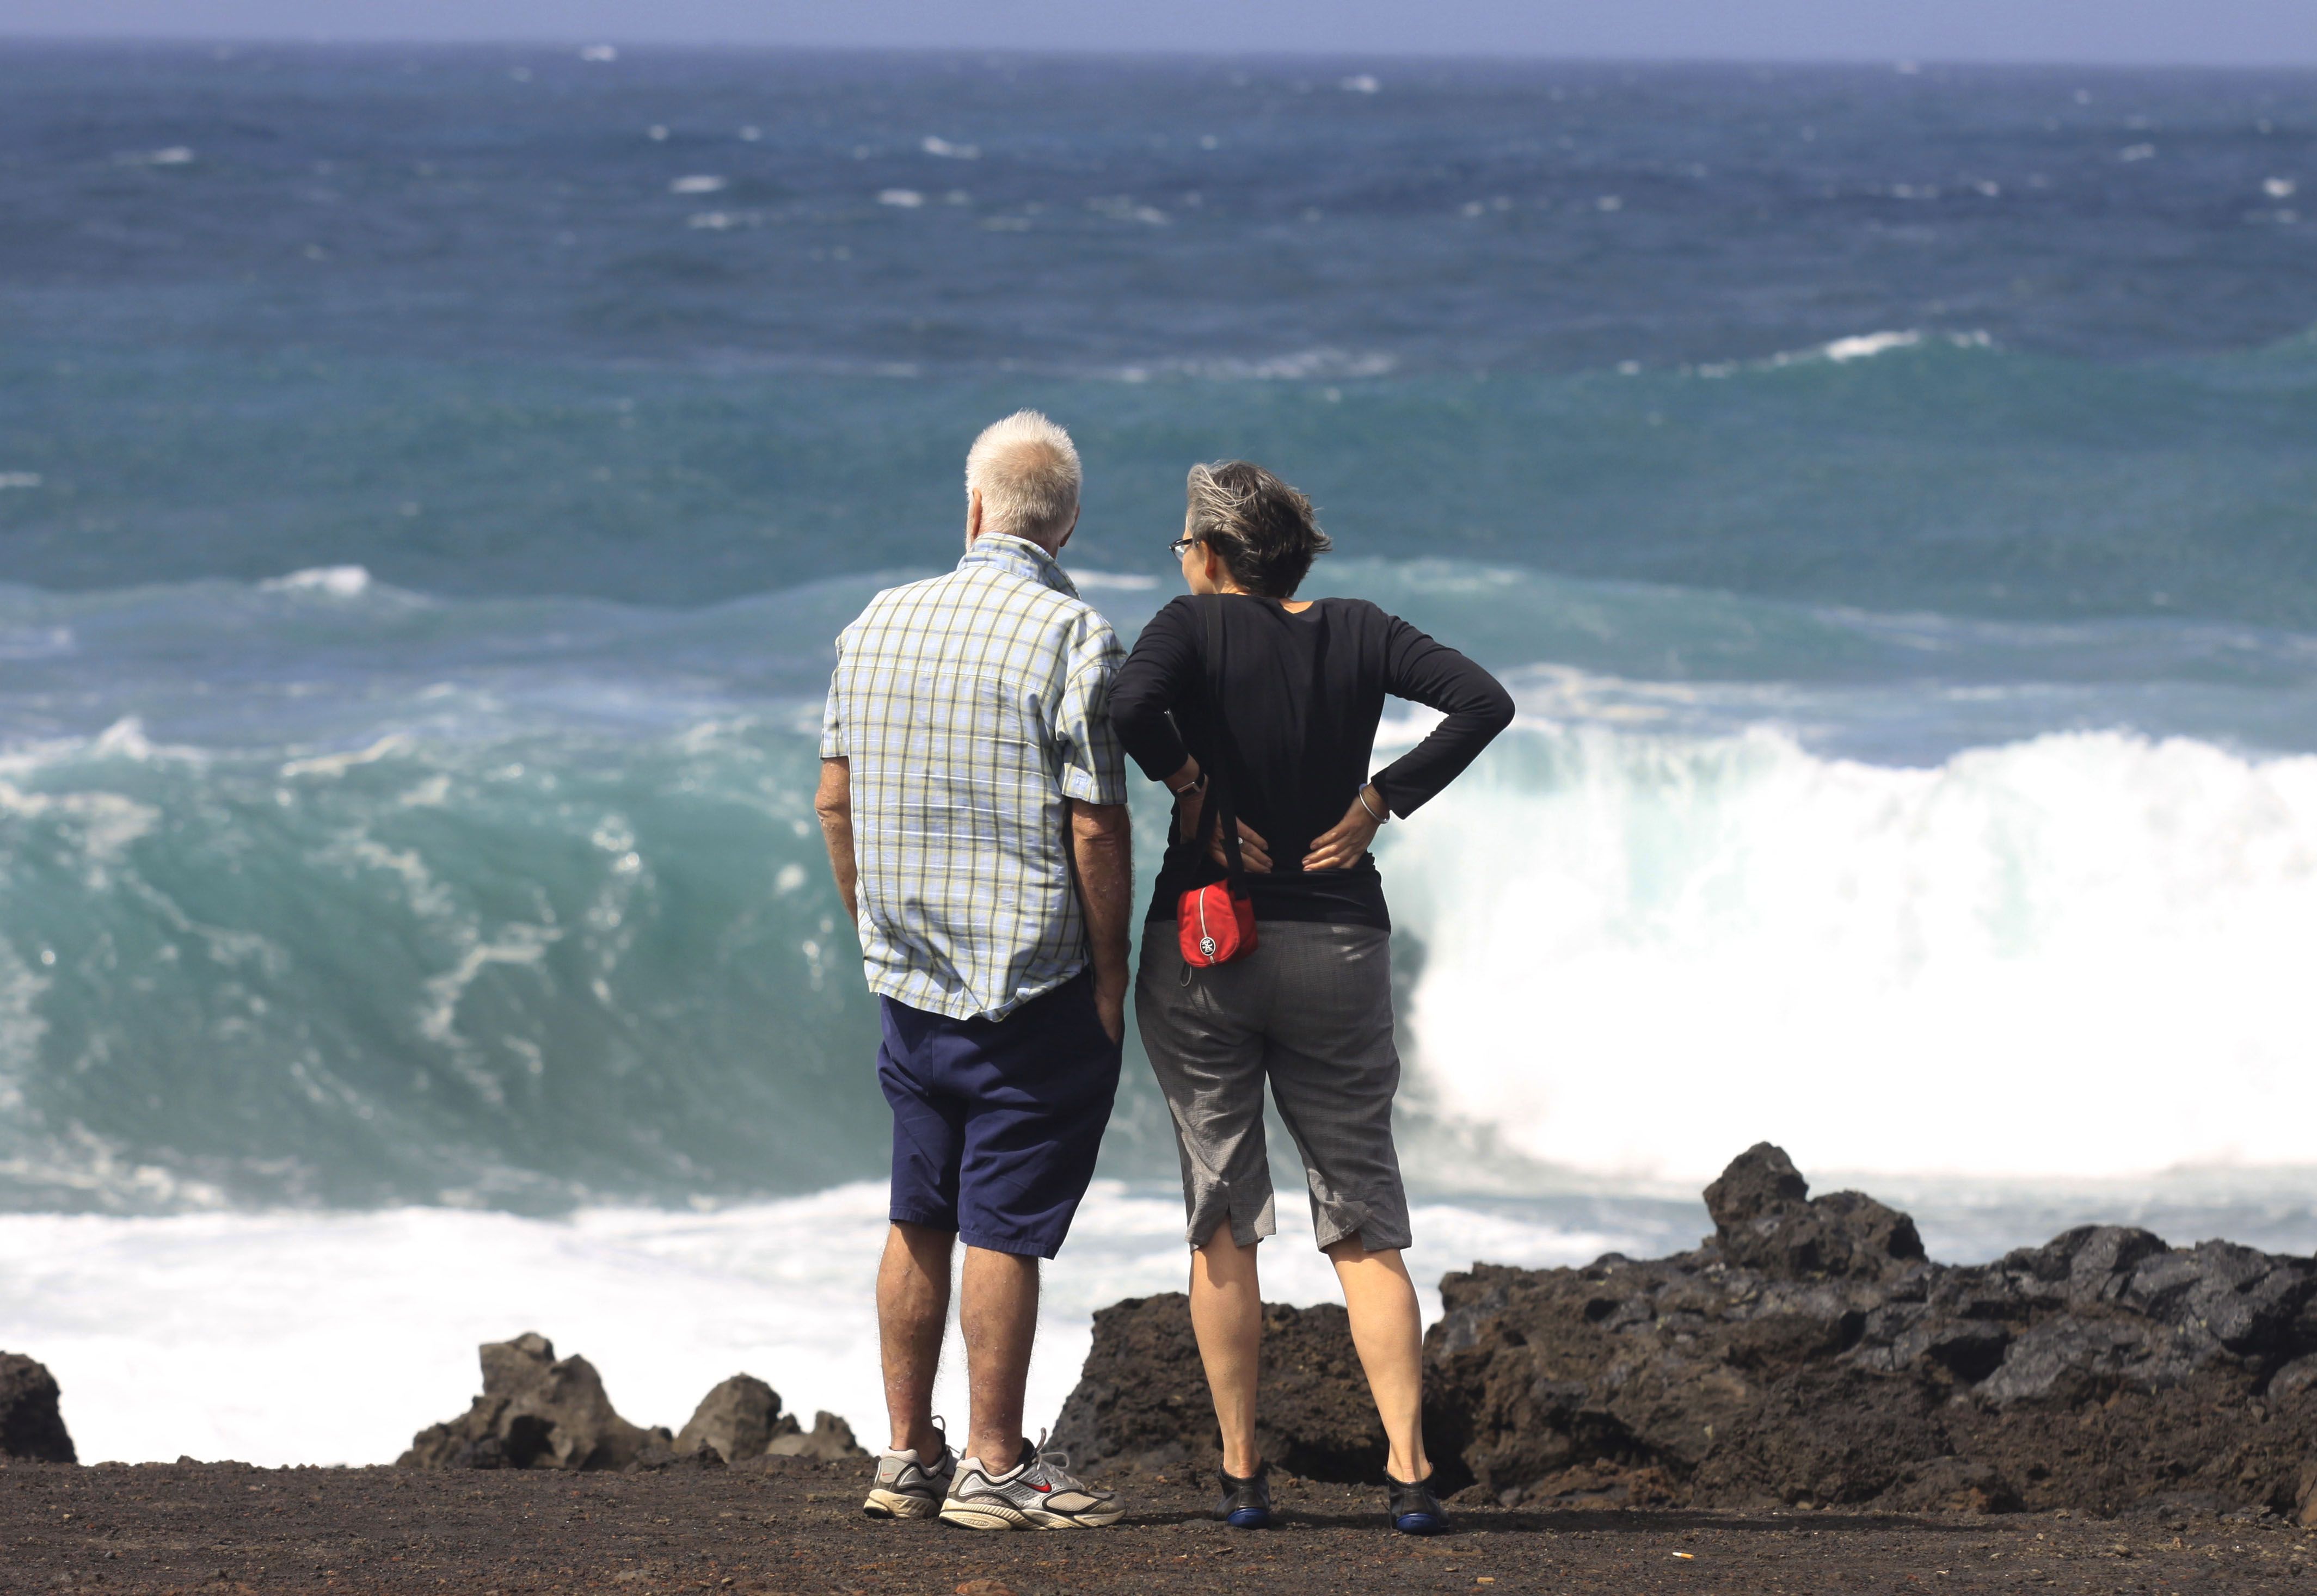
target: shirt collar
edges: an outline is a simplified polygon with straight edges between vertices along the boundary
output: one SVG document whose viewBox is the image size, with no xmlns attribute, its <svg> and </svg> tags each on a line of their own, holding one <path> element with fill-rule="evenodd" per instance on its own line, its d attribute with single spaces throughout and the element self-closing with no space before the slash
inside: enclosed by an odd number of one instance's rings
<svg viewBox="0 0 2317 1596">
<path fill-rule="evenodd" d="M 1055 556 L 1034 543 L 1012 535 L 984 533 L 967 548 L 959 564 L 960 570 L 978 566 L 993 566 L 1029 578 L 1075 598 L 1078 596 L 1075 585 L 1060 567 Z"/>
</svg>

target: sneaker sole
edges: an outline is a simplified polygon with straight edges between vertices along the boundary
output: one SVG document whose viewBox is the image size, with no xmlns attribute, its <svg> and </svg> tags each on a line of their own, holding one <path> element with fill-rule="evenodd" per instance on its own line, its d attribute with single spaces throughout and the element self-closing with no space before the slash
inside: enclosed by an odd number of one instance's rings
<svg viewBox="0 0 2317 1596">
<path fill-rule="evenodd" d="M 944 1522 L 975 1530 L 1054 1530 L 1108 1527 L 1123 1515 L 1123 1508 L 1069 1515 L 1037 1510 L 1019 1510 L 1001 1502 L 981 1500 L 967 1502 L 948 1502 L 938 1514 Z"/>
<path fill-rule="evenodd" d="M 930 1519 L 941 1511 L 942 1503 L 935 1499 L 879 1488 L 872 1491 L 862 1506 L 865 1516 L 882 1519 Z"/>
<path fill-rule="evenodd" d="M 965 1504 L 952 1502 L 944 1504 L 937 1515 L 943 1522 L 974 1530 L 1004 1530 L 1028 1529 L 1035 1528 L 1027 1518 L 1003 1502 Z"/>
<path fill-rule="evenodd" d="M 1041 1529 L 1058 1529 L 1104 1528 L 1114 1524 L 1124 1514 L 1123 1507 L 1107 1510 L 1097 1510 L 1069 1515 L 1032 1510 L 1028 1515 Z"/>
</svg>

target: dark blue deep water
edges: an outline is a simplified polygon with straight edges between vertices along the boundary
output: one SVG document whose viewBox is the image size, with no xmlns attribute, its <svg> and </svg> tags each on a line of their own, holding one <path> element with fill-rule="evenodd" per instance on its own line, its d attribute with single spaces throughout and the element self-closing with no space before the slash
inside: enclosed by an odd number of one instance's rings
<svg viewBox="0 0 2317 1596">
<path fill-rule="evenodd" d="M 0 469 L 42 478 L 0 502 L 0 554 L 14 581 L 78 589 L 361 563 L 381 581 L 446 594 L 572 593 L 684 605 L 926 557 L 926 538 L 955 517 L 955 460 L 982 415 L 1039 401 L 1078 430 L 1093 472 L 1085 557 L 1153 570 L 1185 459 L 1251 453 L 1311 487 L 1349 547 L 1865 605 L 2037 616 L 2168 613 L 2317 626 L 2309 329 L 2317 323 L 2317 78 L 2308 75 L 1411 66 L 663 53 L 595 63 L 552 50 L 64 49 L 0 47 Z M 1897 361 L 1809 359 L 1833 341 L 1896 332 L 1921 340 Z"/>
</svg>

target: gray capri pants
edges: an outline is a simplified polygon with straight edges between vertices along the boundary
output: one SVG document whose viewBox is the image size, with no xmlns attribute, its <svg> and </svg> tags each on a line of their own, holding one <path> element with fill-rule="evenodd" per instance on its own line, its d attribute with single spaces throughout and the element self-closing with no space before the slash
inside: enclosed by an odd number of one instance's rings
<svg viewBox="0 0 2317 1596">
<path fill-rule="evenodd" d="M 1247 1246 L 1276 1231 L 1264 1129 L 1265 1080 L 1305 1165 L 1318 1244 L 1323 1249 L 1355 1234 L 1369 1251 L 1407 1247 L 1411 1242 L 1407 1202 L 1390 1119 L 1400 1069 L 1393 1035 L 1388 932 L 1372 927 L 1283 922 L 1262 922 L 1255 951 L 1219 967 L 1185 968 L 1172 922 L 1152 922 L 1145 929 L 1137 982 L 1138 1027 L 1173 1119 L 1185 1189 L 1187 1240 L 1195 1248 L 1228 1218 L 1235 1241 Z"/>
</svg>

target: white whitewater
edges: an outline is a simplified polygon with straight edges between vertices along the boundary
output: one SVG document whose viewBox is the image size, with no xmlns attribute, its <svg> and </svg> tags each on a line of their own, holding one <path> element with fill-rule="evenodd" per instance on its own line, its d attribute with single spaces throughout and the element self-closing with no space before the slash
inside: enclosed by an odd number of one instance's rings
<svg viewBox="0 0 2317 1596">
<path fill-rule="evenodd" d="M 1533 1159 L 1597 1177 L 1697 1188 L 1741 1145 L 1771 1137 L 1809 1170 L 2100 1180 L 2198 1165 L 2250 1168 L 2317 1165 L 2317 1037 L 2309 1023 L 2307 959 L 2317 931 L 2317 758 L 2242 756 L 2203 742 L 2059 733 L 1908 770 L 1819 757 L 1775 730 L 1703 740 L 1543 725 L 1396 831 L 1382 855 L 1396 908 L 1426 950 L 1412 1014 L 1420 1074 L 1438 1110 Z"/>
</svg>

